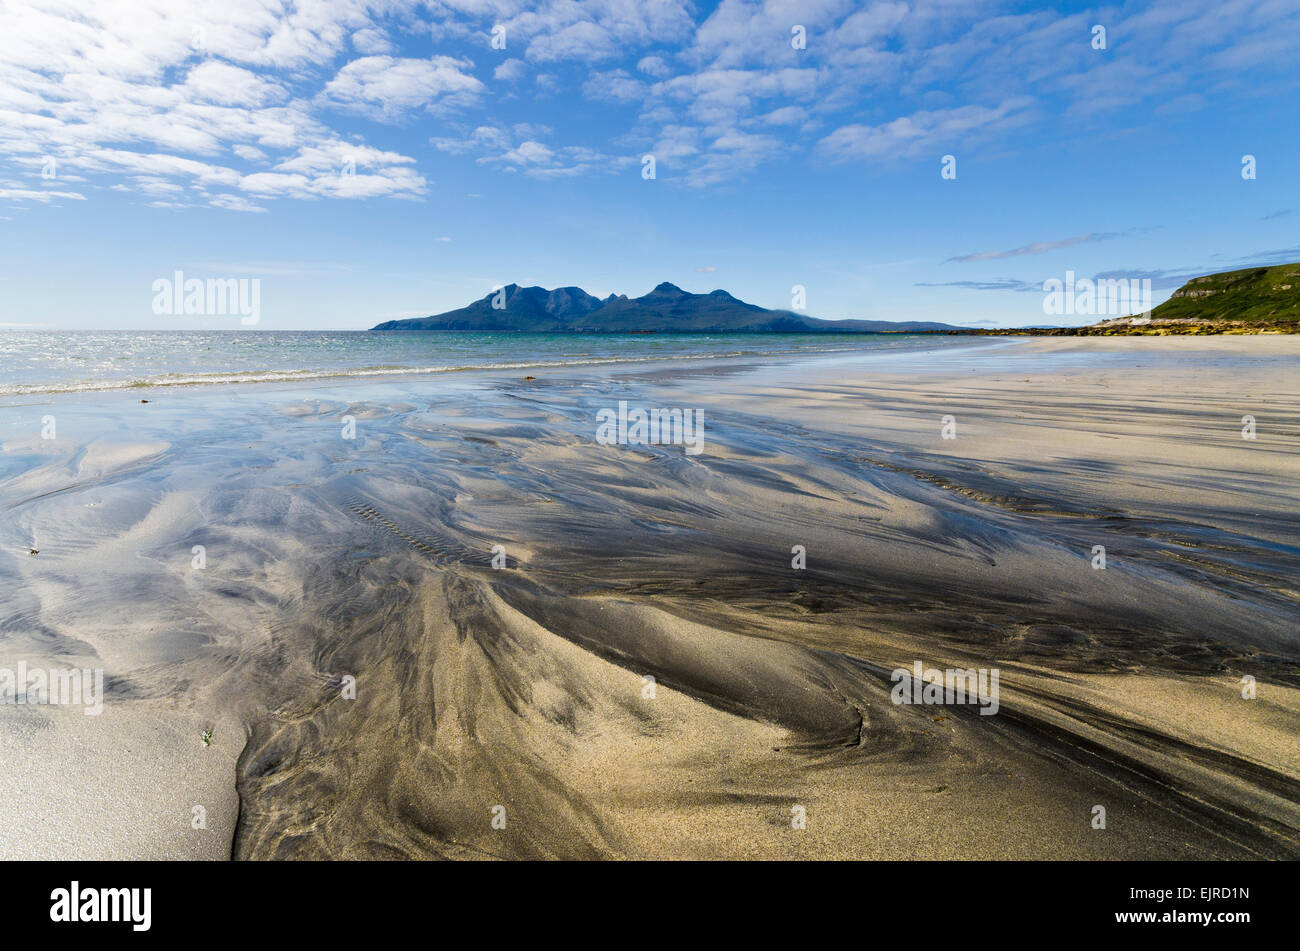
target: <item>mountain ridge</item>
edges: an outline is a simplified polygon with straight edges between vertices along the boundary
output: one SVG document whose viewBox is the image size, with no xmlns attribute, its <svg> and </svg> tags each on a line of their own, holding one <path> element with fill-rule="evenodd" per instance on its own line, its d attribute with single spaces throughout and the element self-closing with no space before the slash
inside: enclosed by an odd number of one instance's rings
<svg viewBox="0 0 1300 951">
<path fill-rule="evenodd" d="M 772 310 L 742 301 L 723 289 L 695 295 L 665 280 L 639 298 L 611 294 L 602 300 L 573 285 L 551 289 L 536 286 L 504 285 L 464 307 L 431 316 L 385 321 L 370 329 L 377 331 L 426 331 L 604 333 L 688 332 L 698 333 L 759 332 L 863 333 L 932 331 L 956 329 L 952 324 L 918 321 L 898 322 L 855 319 L 827 320 L 784 310 Z"/>
</svg>

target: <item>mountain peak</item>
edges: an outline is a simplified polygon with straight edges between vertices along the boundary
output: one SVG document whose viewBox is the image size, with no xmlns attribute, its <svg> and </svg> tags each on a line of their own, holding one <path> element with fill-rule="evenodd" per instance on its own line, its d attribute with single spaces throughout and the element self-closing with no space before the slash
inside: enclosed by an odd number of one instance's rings
<svg viewBox="0 0 1300 951">
<path fill-rule="evenodd" d="M 665 281 L 656 286 L 650 293 L 652 294 L 681 296 L 685 296 L 687 292 L 672 283 Z"/>
</svg>

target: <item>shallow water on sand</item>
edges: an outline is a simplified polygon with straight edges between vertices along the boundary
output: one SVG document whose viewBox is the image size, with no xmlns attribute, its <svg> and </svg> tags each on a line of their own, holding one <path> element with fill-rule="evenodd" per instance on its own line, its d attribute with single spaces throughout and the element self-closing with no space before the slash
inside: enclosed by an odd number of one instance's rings
<svg viewBox="0 0 1300 951">
<path fill-rule="evenodd" d="M 1278 427 L 1300 403 L 1267 356 L 1224 357 L 1224 376 L 1254 372 L 1262 431 L 1256 455 L 1175 470 L 1160 439 L 1200 440 L 1213 452 L 1221 413 L 1212 379 L 1198 393 L 1147 398 L 1133 383 L 1133 355 L 1034 358 L 1003 347 L 1006 375 L 1060 372 L 1049 390 L 1008 392 L 972 351 L 920 354 L 902 375 L 836 355 L 786 366 L 769 358 L 682 366 L 463 375 L 447 379 L 173 390 L 143 403 L 131 392 L 49 397 L 4 407 L 0 479 L 0 667 L 25 657 L 106 669 L 107 713 L 76 730 L 118 754 L 124 816 L 147 812 L 150 846 L 103 843 L 103 853 L 315 857 L 1244 857 L 1300 855 L 1296 569 L 1300 564 L 1292 432 Z M 1000 669 L 1000 711 L 893 704 L 891 670 L 924 664 Z M 597 445 L 596 412 L 619 404 L 702 409 L 708 441 L 698 456 L 674 446 Z M 32 729 L 68 730 L 52 710 L 0 707 L 0 728 L 52 786 L 73 755 Z M 0 842 L 5 854 L 36 854 L 71 831 L 75 810 L 42 822 L 42 783 L 32 780 L 0 812 L 27 834 Z M 144 722 L 172 731 L 198 766 L 153 790 L 138 746 Z M 239 792 L 223 843 L 188 825 L 189 809 L 225 784 Z M 1142 447 L 1120 457 L 1084 447 L 1111 438 Z M 1237 682 L 1247 673 L 1260 683 L 1261 701 L 1239 701 Z M 939 441 L 939 417 L 953 413 L 959 439 Z M 1096 544 L 1113 553 L 1105 572 L 1088 566 Z M 1112 817 L 1106 831 L 1091 826 L 1096 803 Z M 790 827 L 795 806 L 810 816 L 806 830 Z M 806 568 L 792 569 L 793 546 L 805 548 Z M 41 439 L 44 418 L 55 419 L 57 438 Z"/>
</svg>

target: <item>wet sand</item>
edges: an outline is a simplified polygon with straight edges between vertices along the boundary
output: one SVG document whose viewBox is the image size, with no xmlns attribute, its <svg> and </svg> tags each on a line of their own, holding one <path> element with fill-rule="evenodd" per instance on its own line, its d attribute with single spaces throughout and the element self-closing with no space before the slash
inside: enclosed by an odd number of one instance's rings
<svg viewBox="0 0 1300 951">
<path fill-rule="evenodd" d="M 354 383 L 174 389 L 144 405 L 129 390 L 0 406 L 0 665 L 103 667 L 108 689 L 101 717 L 68 707 L 0 705 L 0 856 L 92 858 L 1298 858 L 1300 850 L 1300 340 L 1294 337 L 987 339 L 945 352 L 532 371 Z M 618 404 L 703 410 L 705 449 L 597 444 L 596 412 Z M 913 666 L 998 669 L 998 707 L 893 704 L 891 671 Z M 57 439 L 39 437 L 45 415 L 58 419 Z M 1256 439 L 1242 439 L 1242 416 L 1254 416 Z M 792 568 L 792 547 L 804 546 L 807 567 Z"/>
</svg>

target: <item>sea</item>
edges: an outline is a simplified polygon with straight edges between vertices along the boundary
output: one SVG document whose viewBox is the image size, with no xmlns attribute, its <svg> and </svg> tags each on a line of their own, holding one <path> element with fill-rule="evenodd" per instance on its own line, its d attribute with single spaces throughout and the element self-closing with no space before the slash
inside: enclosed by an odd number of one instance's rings
<svg viewBox="0 0 1300 951">
<path fill-rule="evenodd" d="M 0 332 L 0 397 L 89 391 L 324 380 L 357 377 L 395 377 L 479 370 L 546 368 L 748 357 L 781 359 L 807 355 L 869 351 L 911 353 L 961 345 L 965 338 L 914 334 L 589 334 L 386 331 L 9 331 Z"/>
</svg>

